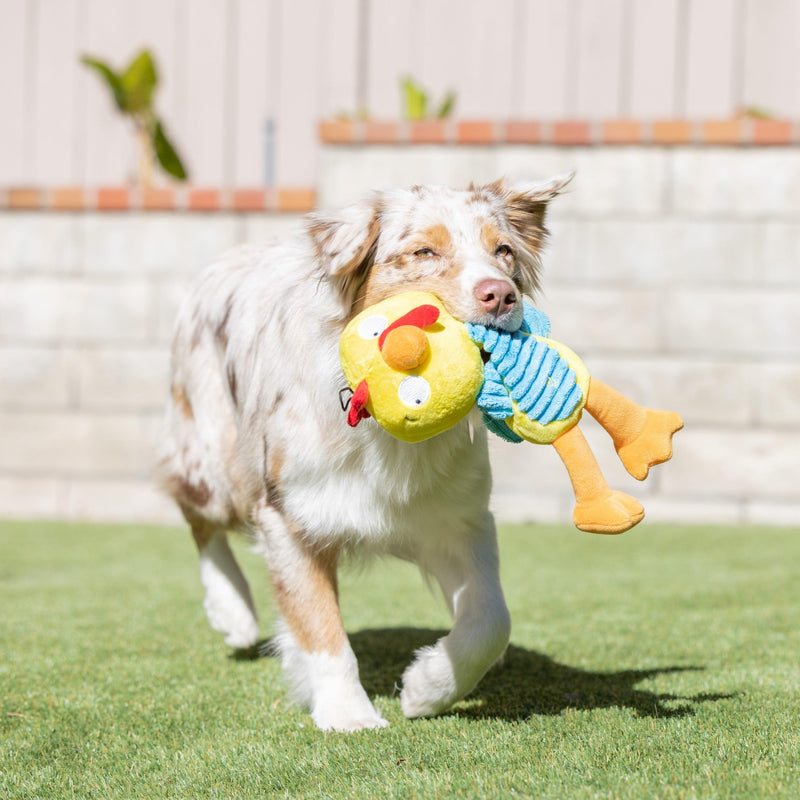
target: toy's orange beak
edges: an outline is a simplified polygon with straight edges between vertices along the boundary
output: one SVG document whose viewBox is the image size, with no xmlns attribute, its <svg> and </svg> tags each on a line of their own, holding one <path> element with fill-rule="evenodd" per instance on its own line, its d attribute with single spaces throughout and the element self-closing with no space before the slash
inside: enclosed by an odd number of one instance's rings
<svg viewBox="0 0 800 800">
<path fill-rule="evenodd" d="M 426 359 L 430 349 L 427 336 L 421 328 L 405 325 L 394 329 L 387 335 L 381 353 L 384 360 L 390 368 L 400 371 L 407 371 L 419 367 Z"/>
<path fill-rule="evenodd" d="M 439 309 L 431 305 L 421 305 L 399 318 L 382 333 L 378 345 L 383 358 L 389 367 L 399 371 L 408 371 L 419 367 L 428 356 L 430 349 L 427 336 L 422 328 L 432 326 L 439 318 Z"/>
</svg>

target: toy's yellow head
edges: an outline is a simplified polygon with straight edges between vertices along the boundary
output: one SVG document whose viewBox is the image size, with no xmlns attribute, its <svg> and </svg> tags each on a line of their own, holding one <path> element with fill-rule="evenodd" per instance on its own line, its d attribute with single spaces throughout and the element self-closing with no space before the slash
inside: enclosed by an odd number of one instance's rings
<svg viewBox="0 0 800 800">
<path fill-rule="evenodd" d="M 394 296 L 364 310 L 349 323 L 340 339 L 340 356 L 345 377 L 354 391 L 348 421 L 355 426 L 361 418 L 372 415 L 380 425 L 395 437 L 408 442 L 422 441 L 450 428 L 465 416 L 474 404 L 483 382 L 483 365 L 479 349 L 470 338 L 463 324 L 450 316 L 438 298 L 426 292 L 409 292 Z"/>
</svg>

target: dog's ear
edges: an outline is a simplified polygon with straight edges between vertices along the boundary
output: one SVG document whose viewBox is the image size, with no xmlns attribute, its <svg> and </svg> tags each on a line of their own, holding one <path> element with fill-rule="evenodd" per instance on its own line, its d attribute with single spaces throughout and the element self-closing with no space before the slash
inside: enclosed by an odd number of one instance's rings
<svg viewBox="0 0 800 800">
<path fill-rule="evenodd" d="M 539 273 L 541 266 L 541 254 L 548 237 L 548 232 L 545 223 L 546 212 L 549 201 L 561 193 L 574 176 L 574 171 L 554 176 L 544 181 L 532 183 L 506 185 L 503 181 L 499 181 L 485 188 L 493 192 L 501 201 L 506 220 L 515 236 L 517 248 L 517 260 L 522 288 L 525 293 L 530 294 L 539 289 Z"/>
<path fill-rule="evenodd" d="M 307 231 L 316 245 L 318 257 L 325 273 L 333 282 L 346 302 L 352 302 L 358 289 L 365 279 L 373 262 L 380 231 L 380 196 L 375 194 L 361 202 L 348 206 L 332 215 L 312 214 L 307 219 Z"/>
</svg>

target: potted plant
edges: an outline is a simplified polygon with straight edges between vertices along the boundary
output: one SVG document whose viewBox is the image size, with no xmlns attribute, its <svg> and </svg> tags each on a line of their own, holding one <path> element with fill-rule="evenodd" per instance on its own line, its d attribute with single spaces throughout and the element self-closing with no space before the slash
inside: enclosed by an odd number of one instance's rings
<svg viewBox="0 0 800 800">
<path fill-rule="evenodd" d="M 132 122 L 136 136 L 138 156 L 138 184 L 143 187 L 151 187 L 156 163 L 169 175 L 179 180 L 186 180 L 187 173 L 182 161 L 166 133 L 164 124 L 154 109 L 153 97 L 158 84 L 158 74 L 152 54 L 146 48 L 136 55 L 123 71 L 117 72 L 105 62 L 85 54 L 80 61 L 96 72 L 110 89 L 117 109 Z"/>
</svg>

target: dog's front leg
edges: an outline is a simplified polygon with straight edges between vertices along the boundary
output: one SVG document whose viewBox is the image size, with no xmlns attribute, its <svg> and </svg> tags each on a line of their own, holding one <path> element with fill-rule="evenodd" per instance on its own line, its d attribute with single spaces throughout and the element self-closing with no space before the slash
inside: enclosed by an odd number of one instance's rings
<svg viewBox="0 0 800 800">
<path fill-rule="evenodd" d="M 294 697 L 308 708 L 316 725 L 323 730 L 350 731 L 384 726 L 388 724 L 374 708 L 360 683 L 357 663 L 344 629 L 338 602 L 336 551 L 329 549 L 319 550 L 309 546 L 298 532 L 273 508 L 261 510 L 259 520 L 276 599 L 281 616 L 275 641 L 285 673 L 290 682 Z"/>
<path fill-rule="evenodd" d="M 442 712 L 473 689 L 487 671 L 504 653 L 510 634 L 510 619 L 499 579 L 499 563 L 494 520 L 487 511 L 479 532 L 469 535 L 462 549 L 454 549 L 451 542 L 439 552 L 427 556 L 420 566 L 435 576 L 439 582 L 454 618 L 454 624 L 450 633 L 433 646 L 419 649 L 416 659 L 404 672 L 401 702 L 403 713 L 409 717 L 431 716 Z"/>
<path fill-rule="evenodd" d="M 228 542 L 228 536 L 224 529 L 199 519 L 193 519 L 192 531 L 199 553 L 201 582 L 205 590 L 204 608 L 209 622 L 214 629 L 225 634 L 225 640 L 228 645 L 235 648 L 251 647 L 258 639 L 258 627 L 255 608 L 247 581 L 236 560 Z"/>
</svg>

